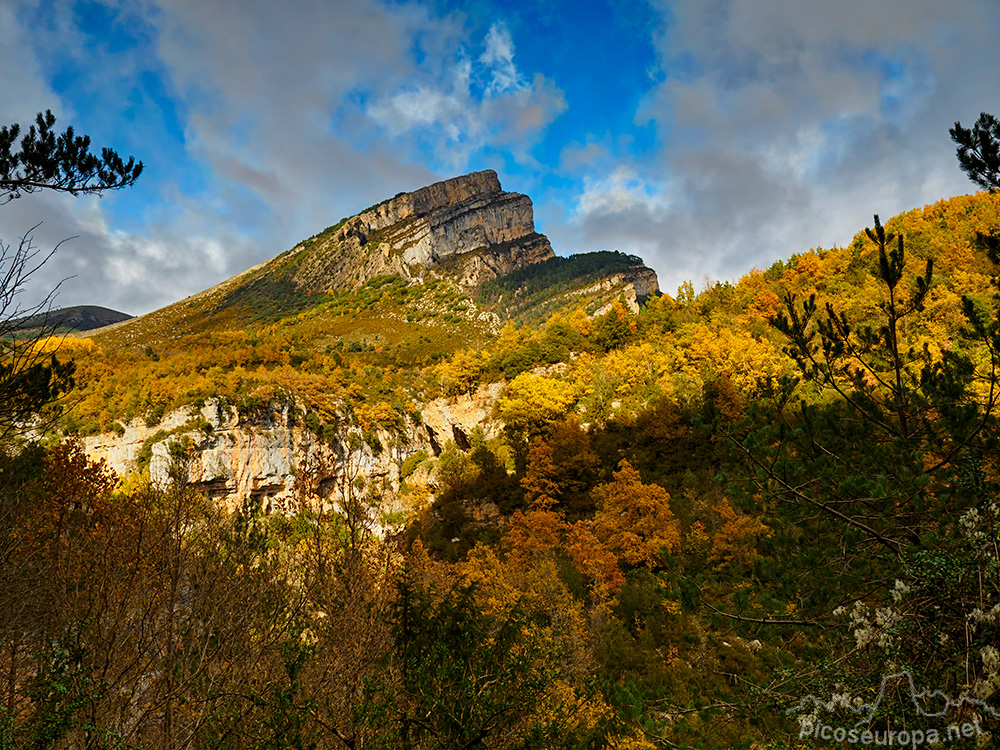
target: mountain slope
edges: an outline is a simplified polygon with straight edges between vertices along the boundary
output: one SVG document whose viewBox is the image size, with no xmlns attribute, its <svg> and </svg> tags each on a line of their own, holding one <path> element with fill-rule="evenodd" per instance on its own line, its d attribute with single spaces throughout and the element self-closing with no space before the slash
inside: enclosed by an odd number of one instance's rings
<svg viewBox="0 0 1000 750">
<path fill-rule="evenodd" d="M 507 317 L 507 306 L 488 304 L 488 297 L 477 290 L 504 277 L 503 288 L 509 292 L 528 281 L 536 267 L 541 270 L 566 261 L 555 257 L 548 239 L 535 231 L 530 197 L 502 191 L 496 172 L 484 171 L 458 177 L 390 198 L 352 217 L 346 218 L 276 257 L 200 293 L 113 329 L 94 333 L 111 346 L 153 346 L 188 335 L 258 325 L 289 318 L 331 304 L 336 308 L 338 295 L 356 293 L 381 277 L 399 277 L 410 290 L 407 297 L 412 303 L 428 288 L 431 296 L 421 306 L 434 309 L 443 284 L 451 290 L 446 296 L 463 298 L 466 309 L 476 308 L 472 298 L 482 301 L 500 319 Z M 629 262 L 629 278 L 621 277 L 622 265 L 608 254 L 596 254 L 587 262 L 586 278 L 560 285 L 559 294 L 582 289 L 606 278 L 615 281 L 587 294 L 594 310 L 624 292 L 633 300 L 657 292 L 655 273 L 636 260 Z M 492 318 L 476 314 L 463 317 L 477 321 L 470 339 L 475 340 L 485 331 L 480 324 Z M 532 302 L 521 300 L 517 309 L 523 312 Z M 629 288 L 636 280 L 639 292 Z M 458 305 L 450 298 L 445 305 Z"/>
<path fill-rule="evenodd" d="M 437 370 L 460 351 L 485 351 L 497 341 L 504 319 L 540 320 L 556 309 L 597 311 L 621 297 L 636 310 L 641 299 L 656 292 L 656 275 L 637 258 L 614 253 L 595 253 L 557 259 L 545 237 L 534 231 L 530 198 L 502 191 L 494 172 L 472 174 L 399 195 L 335 225 L 274 258 L 202 292 L 141 317 L 89 333 L 102 353 L 78 359 L 78 390 L 62 424 L 65 431 L 87 436 L 93 454 L 106 456 L 119 471 L 148 464 L 160 476 L 171 459 L 166 446 L 180 436 L 198 448 L 192 456 L 217 456 L 191 477 L 215 495 L 287 493 L 295 479 L 291 460 L 315 440 L 355 431 L 367 448 L 370 471 L 382 461 L 382 446 L 392 443 L 404 454 L 424 450 L 436 455 L 447 442 L 473 430 L 474 422 L 435 417 L 427 405 L 452 389 L 450 378 Z M 537 361 L 533 350 L 513 363 L 499 354 L 488 378 L 495 381 Z M 283 466 L 279 477 L 245 479 L 236 466 Z M 559 344 L 544 353 L 544 362 L 569 355 L 569 348 Z M 496 393 L 477 413 L 480 421 L 492 411 Z M 398 466 L 387 465 L 379 470 L 398 479 Z"/>
</svg>

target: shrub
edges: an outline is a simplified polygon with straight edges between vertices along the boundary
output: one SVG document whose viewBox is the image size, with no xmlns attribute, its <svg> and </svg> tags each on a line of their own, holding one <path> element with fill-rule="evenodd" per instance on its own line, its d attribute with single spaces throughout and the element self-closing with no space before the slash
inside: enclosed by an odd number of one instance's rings
<svg viewBox="0 0 1000 750">
<path fill-rule="evenodd" d="M 407 457 L 403 462 L 400 469 L 400 475 L 402 479 L 407 478 L 412 475 L 418 466 L 429 458 L 429 456 L 426 450 L 420 450 Z"/>
</svg>

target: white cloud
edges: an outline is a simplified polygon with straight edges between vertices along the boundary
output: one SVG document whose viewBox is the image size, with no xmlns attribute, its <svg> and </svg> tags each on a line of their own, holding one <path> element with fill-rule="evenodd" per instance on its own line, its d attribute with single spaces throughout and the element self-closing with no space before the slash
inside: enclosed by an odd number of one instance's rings
<svg viewBox="0 0 1000 750">
<path fill-rule="evenodd" d="M 372 118 L 393 135 L 399 135 L 415 127 L 443 124 L 449 134 L 449 139 L 454 140 L 460 136 L 460 128 L 455 124 L 462 112 L 462 108 L 456 96 L 422 87 L 415 90 L 403 91 L 376 105 L 369 111 Z"/>
<path fill-rule="evenodd" d="M 957 119 L 970 122 L 1000 96 L 995 77 L 979 73 L 1000 68 L 1000 17 L 994 0 L 976 0 L 945 6 L 935 0 L 902 3 L 843 0 L 833 3 L 804 3 L 799 0 L 663 0 L 666 33 L 655 39 L 664 80 L 645 96 L 634 121 L 655 126 L 663 145 L 652 158 L 635 162 L 635 175 L 623 176 L 604 163 L 607 177 L 590 177 L 580 194 L 573 227 L 551 231 L 553 242 L 567 241 L 583 249 L 597 249 L 617 235 L 620 248 L 640 250 L 657 270 L 665 290 L 687 278 L 736 278 L 753 266 L 763 267 L 811 247 L 846 243 L 878 213 L 887 216 L 949 196 L 974 190 L 957 166 L 947 129 Z"/>
<path fill-rule="evenodd" d="M 374 101 L 366 110 L 370 118 L 394 137 L 410 136 L 417 143 L 431 144 L 435 157 L 455 170 L 467 168 L 471 154 L 487 145 L 506 148 L 520 163 L 532 163 L 530 150 L 547 126 L 567 108 L 565 96 L 554 82 L 536 73 L 529 84 L 514 63 L 514 45 L 509 32 L 503 24 L 493 23 L 484 40 L 485 52 L 473 61 L 461 49 L 450 64 L 441 69 L 431 66 L 416 72 L 415 79 L 396 91 Z"/>
<path fill-rule="evenodd" d="M 588 176 L 584 181 L 584 188 L 575 210 L 576 220 L 584 222 L 594 216 L 640 211 L 654 214 L 668 209 L 669 203 L 662 187 L 652 185 L 638 176 L 633 168 L 625 166 L 619 166 L 608 177 L 596 179 Z"/>
<path fill-rule="evenodd" d="M 513 41 L 509 32 L 505 25 L 501 23 L 494 23 L 487 34 L 485 41 L 485 51 L 479 61 L 484 64 L 490 74 L 490 81 L 486 89 L 487 96 L 493 96 L 510 91 L 515 91 L 526 87 L 525 83 L 513 60 L 514 54 L 514 48 Z"/>
<path fill-rule="evenodd" d="M 30 3 L 7 0 L 0 4 L 0 71 L 4 71 L 0 78 L 0 125 L 8 125 L 15 122 L 27 124 L 33 120 L 36 113 L 48 109 L 59 110 L 59 102 L 45 78 L 31 44 L 31 37 L 23 33 L 18 17 Z"/>
</svg>

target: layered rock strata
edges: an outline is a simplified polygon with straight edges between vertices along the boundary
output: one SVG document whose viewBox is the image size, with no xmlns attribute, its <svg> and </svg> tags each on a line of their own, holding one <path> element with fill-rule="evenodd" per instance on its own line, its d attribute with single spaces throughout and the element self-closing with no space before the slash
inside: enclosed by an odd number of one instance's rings
<svg viewBox="0 0 1000 750">
<path fill-rule="evenodd" d="M 301 290 L 322 291 L 335 288 L 354 288 L 379 275 L 394 274 L 413 280 L 440 266 L 467 287 L 553 257 L 554 253 L 547 238 L 535 232 L 531 199 L 525 195 L 503 191 L 496 173 L 488 170 L 446 180 L 412 192 L 398 195 L 348 220 L 336 230 L 308 248 L 291 280 Z M 293 254 L 307 249 L 304 244 L 292 250 Z"/>
<path fill-rule="evenodd" d="M 624 297 L 626 304 L 632 312 L 638 313 L 643 302 L 651 296 L 655 295 L 659 290 L 657 277 L 655 271 L 645 266 L 637 266 L 626 271 L 612 275 L 590 286 L 570 293 L 574 295 L 584 295 L 596 292 L 615 298 L 620 294 Z M 594 317 L 602 315 L 612 307 L 613 299 L 594 312 Z"/>
</svg>

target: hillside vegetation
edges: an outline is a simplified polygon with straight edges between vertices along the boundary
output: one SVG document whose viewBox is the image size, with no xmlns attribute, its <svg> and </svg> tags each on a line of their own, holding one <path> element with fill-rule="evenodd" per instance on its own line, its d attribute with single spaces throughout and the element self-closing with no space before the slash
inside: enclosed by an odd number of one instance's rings
<svg viewBox="0 0 1000 750">
<path fill-rule="evenodd" d="M 285 299 L 281 278 L 252 275 L 140 319 L 54 351 L 75 361 L 75 383 L 59 428 L 67 437 L 111 430 L 139 417 L 151 424 L 178 406 L 218 397 L 245 411 L 290 402 L 316 430 L 346 414 L 368 434 L 389 435 L 431 398 L 467 394 L 484 383 L 504 383 L 494 411 L 504 431 L 406 459 L 403 489 L 417 499 L 393 536 L 374 533 L 387 499 L 360 480 L 336 509 L 312 503 L 308 489 L 323 467 L 303 467 L 301 509 L 291 516 L 264 516 L 251 505 L 229 514 L 179 482 L 159 489 L 138 474 L 119 484 L 72 443 L 25 452 L 7 474 L 0 558 L 0 660 L 0 747 L 315 748 L 824 747 L 810 733 L 815 723 L 854 725 L 853 698 L 874 705 L 883 677 L 906 670 L 919 688 L 975 698 L 954 720 L 994 732 L 1000 674 L 1000 571 L 996 401 L 1000 351 L 994 239 L 1000 232 L 1000 195 L 986 193 L 940 201 L 860 231 L 846 247 L 815 248 L 728 282 L 651 298 L 637 314 L 620 298 L 601 316 L 565 295 L 554 314 L 531 318 L 552 290 L 585 288 L 599 273 L 636 264 L 628 255 L 561 261 L 483 286 L 472 299 L 445 276 L 416 284 L 380 276 L 359 289 Z M 862 728 L 917 726 L 924 718 L 894 692 Z M 848 696 L 826 714 L 788 711 L 808 696 L 834 695 Z M 975 747 L 982 734 L 948 744 Z M 518 317 L 502 322 L 490 306 Z"/>
</svg>

